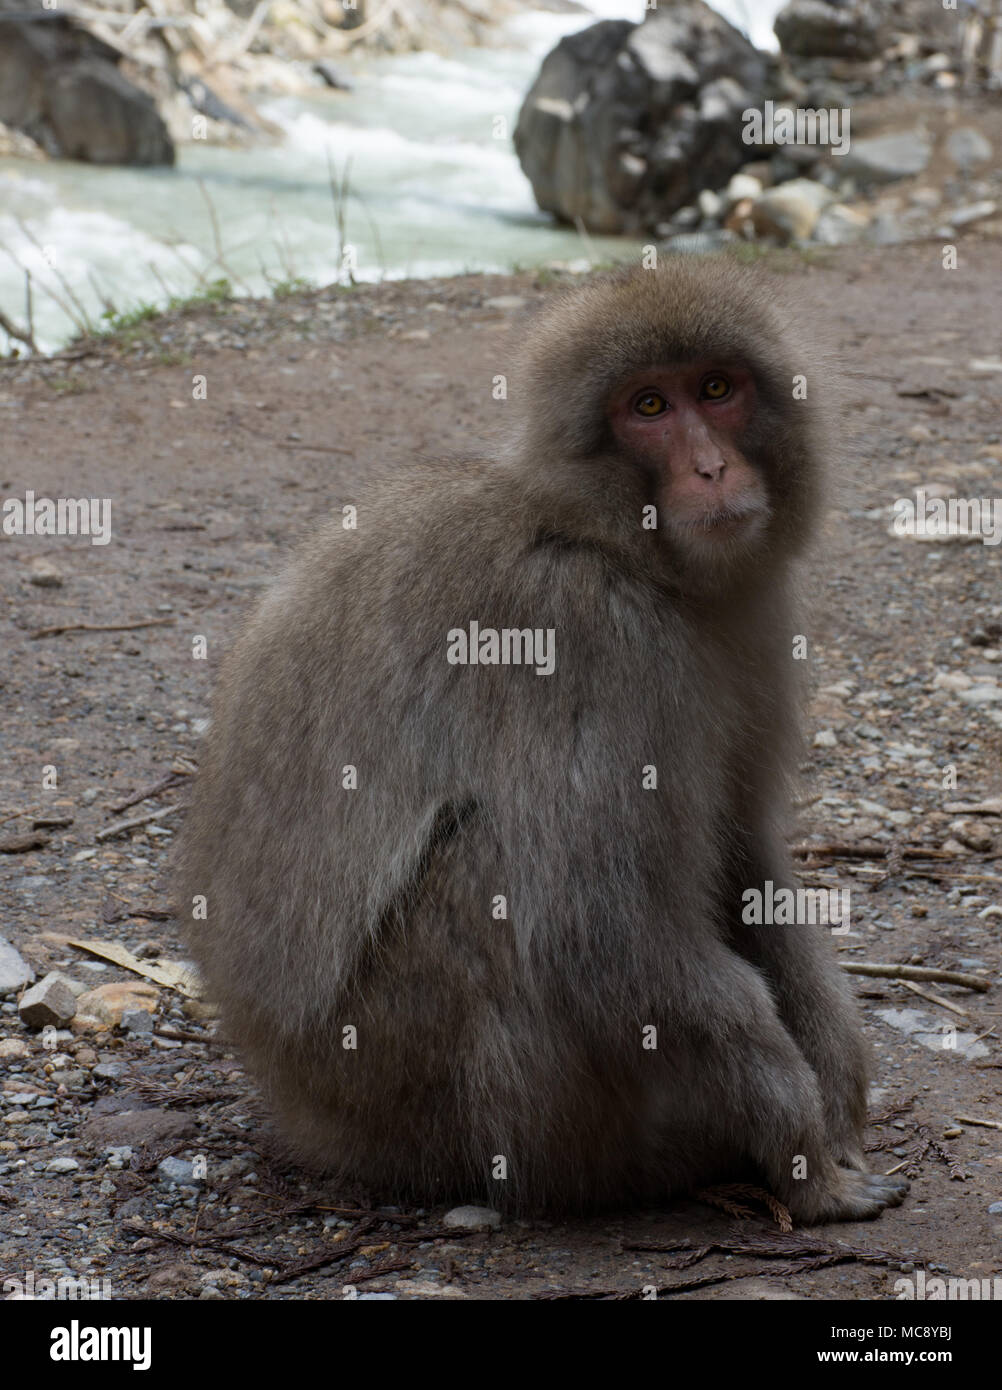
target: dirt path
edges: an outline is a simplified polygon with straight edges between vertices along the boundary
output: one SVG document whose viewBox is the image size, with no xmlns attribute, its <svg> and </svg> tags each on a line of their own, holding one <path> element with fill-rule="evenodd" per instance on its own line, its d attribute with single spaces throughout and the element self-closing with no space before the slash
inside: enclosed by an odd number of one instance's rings
<svg viewBox="0 0 1002 1390">
<path fill-rule="evenodd" d="M 132 350 L 0 372 L 0 497 L 110 497 L 113 541 L 100 547 L 80 538 L 0 537 L 4 620 L 0 840 L 32 831 L 32 813 L 73 816 L 41 849 L 0 856 L 4 909 L 0 930 L 42 974 L 57 968 L 90 987 L 137 978 L 66 945 L 65 936 L 120 943 L 146 959 L 184 957 L 174 922 L 137 915 L 166 907 L 163 873 L 176 816 L 98 844 L 94 835 L 117 818 L 110 806 L 196 754 L 215 662 L 254 593 L 326 510 L 353 501 L 369 467 L 427 452 L 468 449 L 492 423 L 490 385 L 520 341 L 519 318 L 547 291 L 526 276 L 398 285 L 178 316 L 137 329 Z M 868 1131 L 882 1168 L 906 1165 L 915 1179 L 909 1200 L 874 1226 L 842 1226 L 817 1233 L 973 1279 L 1002 1272 L 1001 1132 L 955 1119 L 1002 1121 L 1002 1053 L 998 1035 L 1002 908 L 999 817 L 945 809 L 1002 795 L 1002 547 L 890 539 L 890 504 L 924 482 L 959 496 L 1002 496 L 1000 317 L 1002 245 L 967 239 L 956 271 L 942 271 L 937 245 L 842 253 L 809 270 L 785 258 L 808 311 L 832 322 L 852 387 L 845 423 L 853 444 L 817 569 L 820 607 L 811 635 L 815 695 L 804 837 L 954 849 L 945 860 L 891 859 L 890 874 L 837 859 L 830 882 L 853 888 L 853 934 L 837 939 L 844 959 L 908 962 L 970 971 L 992 981 L 989 993 L 926 985 L 961 1015 L 889 981 L 856 977 L 877 1064 L 873 1114 L 896 1112 Z M 495 1234 L 436 1237 L 442 1213 L 386 1214 L 355 1236 L 357 1219 L 299 1175 L 274 1154 L 236 1059 L 216 1043 L 198 1009 L 162 988 L 154 1036 L 106 1029 L 43 1035 L 20 1024 L 13 995 L 1 1006 L 0 1277 L 109 1276 L 113 1297 L 340 1297 L 345 1283 L 421 1297 L 513 1297 L 580 1288 L 620 1290 L 728 1275 L 681 1298 L 892 1298 L 900 1267 L 852 1262 L 776 1276 L 764 1254 L 709 1255 L 686 1271 L 668 1268 L 665 1255 L 623 1245 L 720 1238 L 731 1219 L 696 1202 L 566 1224 L 511 1223 Z M 31 640 L 34 629 L 73 622 L 113 623 L 152 618 L 174 621 L 133 631 L 72 633 Z M 172 1186 L 156 1164 L 206 1155 L 209 1179 L 197 1188 Z M 294 1276 L 294 1264 L 330 1249 L 339 1238 L 353 1247 L 347 1262 Z M 29 582 L 38 560 L 56 566 L 60 587 Z M 180 784 L 123 816 L 183 801 Z M 209 660 L 192 659 L 192 637 L 207 638 Z M 207 399 L 192 400 L 192 375 L 206 376 Z M 173 1245 L 141 1233 L 156 1227 L 180 1237 Z M 57 788 L 42 791 L 44 768 L 56 767 Z M 956 790 L 943 789 L 947 766 L 956 766 Z"/>
</svg>

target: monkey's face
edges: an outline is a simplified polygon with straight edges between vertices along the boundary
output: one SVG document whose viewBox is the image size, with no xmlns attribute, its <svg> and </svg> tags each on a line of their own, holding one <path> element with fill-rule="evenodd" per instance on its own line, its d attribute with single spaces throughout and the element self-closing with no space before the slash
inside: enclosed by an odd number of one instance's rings
<svg viewBox="0 0 1002 1390">
<path fill-rule="evenodd" d="M 752 424 L 756 409 L 756 389 L 751 373 L 746 368 L 700 362 L 676 366 L 661 366 L 635 372 L 614 391 L 609 410 L 610 423 L 622 457 L 638 469 L 645 482 L 647 500 L 657 506 L 658 536 L 690 562 L 716 569 L 729 565 L 753 548 L 765 530 L 772 510 L 763 474 L 747 460 L 740 443 Z"/>
</svg>

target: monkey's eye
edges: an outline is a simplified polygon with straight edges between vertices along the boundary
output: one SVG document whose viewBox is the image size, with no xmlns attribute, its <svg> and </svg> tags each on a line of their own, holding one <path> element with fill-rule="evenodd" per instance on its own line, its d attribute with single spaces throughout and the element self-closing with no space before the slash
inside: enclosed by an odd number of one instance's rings
<svg viewBox="0 0 1002 1390">
<path fill-rule="evenodd" d="M 659 415 L 667 409 L 667 402 L 658 392 L 648 391 L 641 394 L 634 404 L 634 408 L 637 413 L 648 418 Z"/>
<path fill-rule="evenodd" d="M 726 398 L 731 392 L 730 382 L 724 377 L 720 375 L 712 375 L 703 381 L 701 391 L 702 398 L 713 400 L 720 400 Z"/>
</svg>

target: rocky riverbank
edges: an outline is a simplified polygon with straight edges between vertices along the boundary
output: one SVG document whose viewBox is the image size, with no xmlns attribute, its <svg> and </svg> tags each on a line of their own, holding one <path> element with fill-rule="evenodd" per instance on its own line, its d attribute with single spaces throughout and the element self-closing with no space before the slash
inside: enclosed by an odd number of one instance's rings
<svg viewBox="0 0 1002 1390">
<path fill-rule="evenodd" d="M 814 240 L 824 244 L 952 234 L 951 227 L 994 217 L 999 186 L 993 143 L 978 130 L 978 115 L 991 117 L 1002 72 L 999 35 L 969 6 L 963 14 L 918 6 L 911 0 L 793 0 L 776 17 L 779 54 L 764 54 L 702 0 L 677 0 L 647 12 L 642 23 L 603 22 L 564 38 L 547 57 L 519 115 L 514 145 L 541 209 L 595 233 L 651 236 L 671 250 L 706 250 L 737 239 Z M 952 169 L 953 187 L 930 189 L 921 178 L 944 160 Z M 882 189 L 902 184 L 889 199 Z"/>
<path fill-rule="evenodd" d="M 0 155 L 77 158 L 99 163 L 170 164 L 177 146 L 194 140 L 240 145 L 275 133 L 256 111 L 254 97 L 350 86 L 342 61 L 356 51 L 446 50 L 495 42 L 504 20 L 528 7 L 526 0 L 349 0 L 72 0 L 57 10 L 43 7 L 42 0 L 0 0 Z M 574 0 L 533 0 L 533 9 L 575 10 Z"/>
</svg>

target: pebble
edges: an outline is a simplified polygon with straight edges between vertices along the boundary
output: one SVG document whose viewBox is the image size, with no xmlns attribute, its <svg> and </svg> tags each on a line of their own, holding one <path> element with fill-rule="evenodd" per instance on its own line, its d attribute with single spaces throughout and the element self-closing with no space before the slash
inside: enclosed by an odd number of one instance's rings
<svg viewBox="0 0 1002 1390">
<path fill-rule="evenodd" d="M 18 1008 L 20 1019 L 29 1027 L 61 1026 L 73 1019 L 77 1008 L 77 999 L 69 981 L 57 972 L 49 972 L 43 980 L 29 988 L 21 998 Z"/>
<path fill-rule="evenodd" d="M 984 162 L 991 158 L 993 151 L 991 143 L 976 129 L 969 127 L 960 127 L 951 132 L 946 142 L 946 151 L 951 160 L 962 170 Z"/>
<path fill-rule="evenodd" d="M 193 1186 L 203 1183 L 204 1179 L 195 1177 L 193 1164 L 191 1161 L 179 1159 L 175 1157 L 168 1157 L 161 1161 L 156 1168 L 161 1179 L 170 1185 L 178 1185 Z"/>
<path fill-rule="evenodd" d="M 485 300 L 484 308 L 506 311 L 523 309 L 526 305 L 526 299 L 517 295 L 503 295 Z"/>
<path fill-rule="evenodd" d="M 824 209 L 821 213 L 813 230 L 812 238 L 820 244 L 833 246 L 851 244 L 862 239 L 866 232 L 869 224 L 869 217 L 858 209 L 838 203 Z"/>
<path fill-rule="evenodd" d="M 991 1204 L 988 1208 L 988 1213 L 994 1215 L 1002 1215 L 1002 1201 Z"/>
<path fill-rule="evenodd" d="M 114 1080 L 124 1075 L 126 1071 L 126 1067 L 123 1063 L 115 1062 L 100 1063 L 93 1067 L 92 1076 L 101 1080 Z"/>
<path fill-rule="evenodd" d="M 75 1158 L 68 1157 L 57 1157 L 46 1164 L 45 1171 L 50 1173 L 61 1174 L 77 1171 L 80 1167 L 79 1163 Z"/>
<path fill-rule="evenodd" d="M 951 224 L 955 227 L 961 226 L 993 216 L 998 206 L 994 201 L 986 200 L 954 209 L 949 215 Z"/>
<path fill-rule="evenodd" d="M 121 1022 L 124 1029 L 133 1034 L 153 1034 L 153 1017 L 143 1009 L 130 1010 L 123 1013 Z"/>
<path fill-rule="evenodd" d="M 62 587 L 64 582 L 63 575 L 51 561 L 39 556 L 31 562 L 28 582 L 34 586 L 46 588 L 57 588 Z"/>
<path fill-rule="evenodd" d="M 448 1228 L 477 1229 L 486 1227 L 496 1231 L 501 1225 L 501 1215 L 491 1208 L 473 1205 L 467 1205 L 451 1209 L 443 1218 L 443 1225 Z"/>
</svg>

